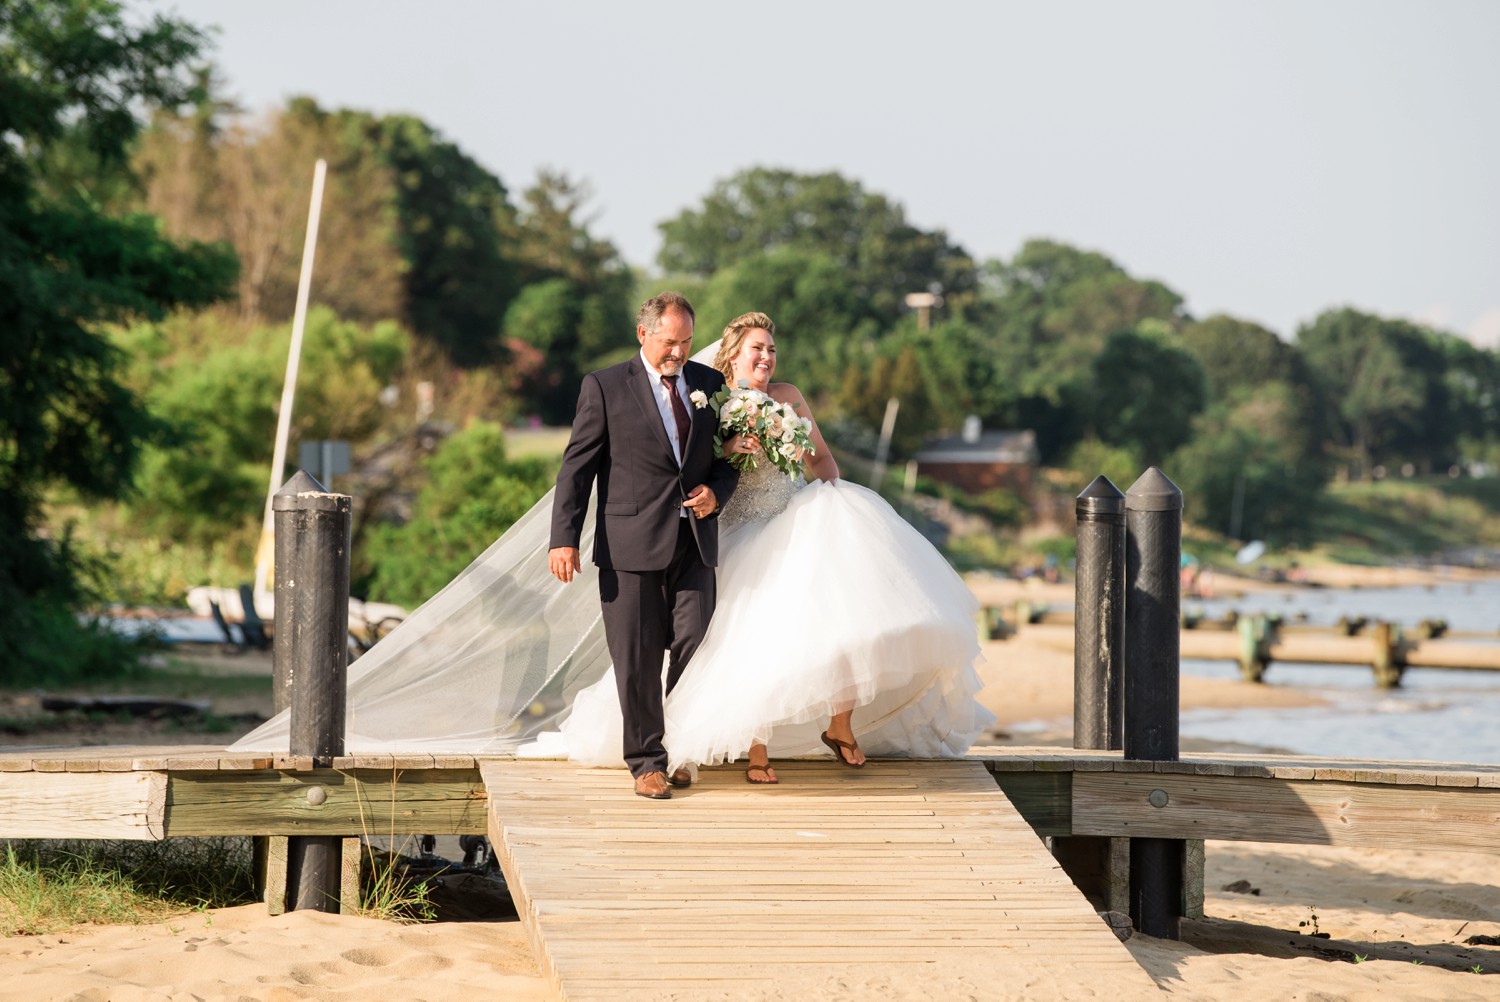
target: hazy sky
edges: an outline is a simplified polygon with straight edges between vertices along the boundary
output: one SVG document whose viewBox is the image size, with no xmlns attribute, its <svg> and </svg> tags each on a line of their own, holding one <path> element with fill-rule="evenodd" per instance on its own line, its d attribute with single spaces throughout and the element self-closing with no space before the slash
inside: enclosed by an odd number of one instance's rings
<svg viewBox="0 0 1500 1002">
<path fill-rule="evenodd" d="M 173 10 L 194 22 L 219 26 L 216 55 L 232 95 L 257 111 L 303 93 L 325 105 L 417 114 L 498 175 L 515 196 L 546 165 L 591 183 L 596 233 L 614 241 L 633 264 L 654 267 L 660 222 L 699 202 L 715 182 L 752 165 L 839 172 L 904 205 L 915 225 L 943 229 L 977 259 L 1012 256 L 1028 237 L 1046 236 L 1107 253 L 1135 275 L 1161 279 L 1185 296 L 1195 316 L 1222 311 L 1264 323 L 1285 336 L 1326 307 L 1346 304 L 1381 313 L 1417 317 L 1495 347 L 1500 339 L 1500 4 L 1489 0 L 1180 2 L 830 2 L 504 2 L 500 0 L 132 0 L 135 10 Z"/>
</svg>

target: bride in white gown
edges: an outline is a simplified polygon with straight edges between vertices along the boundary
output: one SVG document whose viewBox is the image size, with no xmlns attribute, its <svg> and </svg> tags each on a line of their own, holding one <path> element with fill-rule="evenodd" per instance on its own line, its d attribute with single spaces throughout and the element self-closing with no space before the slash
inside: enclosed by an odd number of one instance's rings
<svg viewBox="0 0 1500 1002">
<path fill-rule="evenodd" d="M 748 759 L 747 780 L 766 784 L 779 781 L 767 759 L 831 751 L 846 766 L 861 767 L 866 755 L 959 756 L 994 719 L 973 698 L 981 685 L 973 666 L 978 656 L 973 596 L 936 550 L 874 492 L 838 478 L 838 467 L 813 423 L 806 473 L 814 482 L 792 479 L 764 460 L 742 474 L 735 493 L 720 515 L 720 559 L 716 611 L 702 643 L 665 703 L 668 769 Z M 730 322 L 713 360 L 731 386 L 747 385 L 812 416 L 797 387 L 772 381 L 776 365 L 774 325 L 766 315 L 752 312 Z M 579 696 L 558 740 L 550 737 L 522 754 L 564 751 L 571 760 L 620 765 L 620 713 L 612 674 Z M 736 435 L 724 450 L 756 456 L 761 443 Z"/>
<path fill-rule="evenodd" d="M 847 764 L 865 755 L 960 756 L 994 718 L 977 703 L 975 600 L 939 554 L 876 494 L 842 479 L 818 437 L 807 467 L 815 482 L 793 481 L 765 462 L 746 474 L 722 514 L 716 614 L 703 643 L 666 703 L 666 742 L 672 765 L 701 764 L 825 753 L 824 732 L 857 748 L 833 747 Z M 345 753 L 565 754 L 578 762 L 623 767 L 620 710 L 600 620 L 596 568 L 589 562 L 566 587 L 552 577 L 546 561 L 551 491 L 467 569 L 348 668 Z M 286 751 L 289 743 L 289 713 L 283 712 L 235 743 L 234 751 Z M 770 382 L 775 355 L 752 364 L 745 379 L 790 399 L 796 388 Z M 719 343 L 700 353 L 696 360 L 732 359 L 744 349 Z M 580 545 L 585 553 L 592 547 L 593 513 L 589 513 Z M 751 771 L 753 781 L 774 781 L 774 771 Z M 775 346 L 768 317 L 763 329 L 767 349 Z"/>
</svg>

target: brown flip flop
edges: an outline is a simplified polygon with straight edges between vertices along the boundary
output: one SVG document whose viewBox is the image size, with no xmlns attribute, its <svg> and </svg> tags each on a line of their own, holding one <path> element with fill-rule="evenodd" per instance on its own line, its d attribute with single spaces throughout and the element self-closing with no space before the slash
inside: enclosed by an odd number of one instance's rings
<svg viewBox="0 0 1500 1002">
<path fill-rule="evenodd" d="M 831 737 L 827 732 L 823 732 L 820 739 L 833 753 L 835 758 L 843 765 L 850 768 L 864 768 L 865 762 L 855 763 L 847 760 L 840 749 L 847 749 L 853 751 L 859 750 L 857 742 L 850 743 Z"/>
<path fill-rule="evenodd" d="M 773 778 L 770 774 L 771 765 L 768 762 L 766 765 L 754 764 L 749 765 L 745 770 L 747 782 L 757 785 L 774 785 L 779 783 L 779 777 Z M 751 778 L 751 772 L 760 772 L 768 778 L 758 780 Z"/>
</svg>

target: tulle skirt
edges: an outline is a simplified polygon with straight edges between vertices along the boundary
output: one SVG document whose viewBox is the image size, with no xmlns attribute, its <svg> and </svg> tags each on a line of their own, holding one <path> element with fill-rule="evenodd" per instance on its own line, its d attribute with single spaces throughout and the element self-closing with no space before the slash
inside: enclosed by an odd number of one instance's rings
<svg viewBox="0 0 1500 1002">
<path fill-rule="evenodd" d="M 775 758 L 828 752 L 819 737 L 832 714 L 853 707 L 853 728 L 866 754 L 880 756 L 947 757 L 961 755 L 995 719 L 978 704 L 976 601 L 939 553 L 874 492 L 846 481 L 813 483 L 797 493 L 782 513 L 722 531 L 716 612 L 703 642 L 664 705 L 669 766 L 716 764 L 742 757 L 754 742 L 765 742 Z M 522 754 L 566 754 L 572 761 L 623 766 L 620 712 L 613 671 L 579 695 L 559 734 L 546 735 Z"/>
</svg>

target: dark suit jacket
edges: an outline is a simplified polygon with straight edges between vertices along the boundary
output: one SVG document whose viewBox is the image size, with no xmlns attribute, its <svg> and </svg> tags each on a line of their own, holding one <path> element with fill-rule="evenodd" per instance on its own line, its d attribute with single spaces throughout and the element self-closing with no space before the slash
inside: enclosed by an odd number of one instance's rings
<svg viewBox="0 0 1500 1002">
<path fill-rule="evenodd" d="M 728 502 L 739 475 L 727 460 L 714 458 L 712 446 L 717 417 L 711 408 L 695 408 L 689 396 L 696 389 L 710 397 L 724 385 L 723 375 L 711 367 L 689 361 L 684 365 L 678 387 L 692 420 L 684 462 L 679 469 L 650 384 L 652 378 L 638 354 L 624 362 L 589 374 L 583 380 L 572 430 L 557 480 L 549 547 L 578 545 L 591 488 L 597 479 L 598 501 L 594 561 L 600 567 L 626 571 L 664 570 L 670 563 L 676 543 L 682 502 L 696 485 L 705 484 L 715 493 L 719 508 Z M 717 565 L 717 517 L 688 518 L 705 566 Z"/>
</svg>

